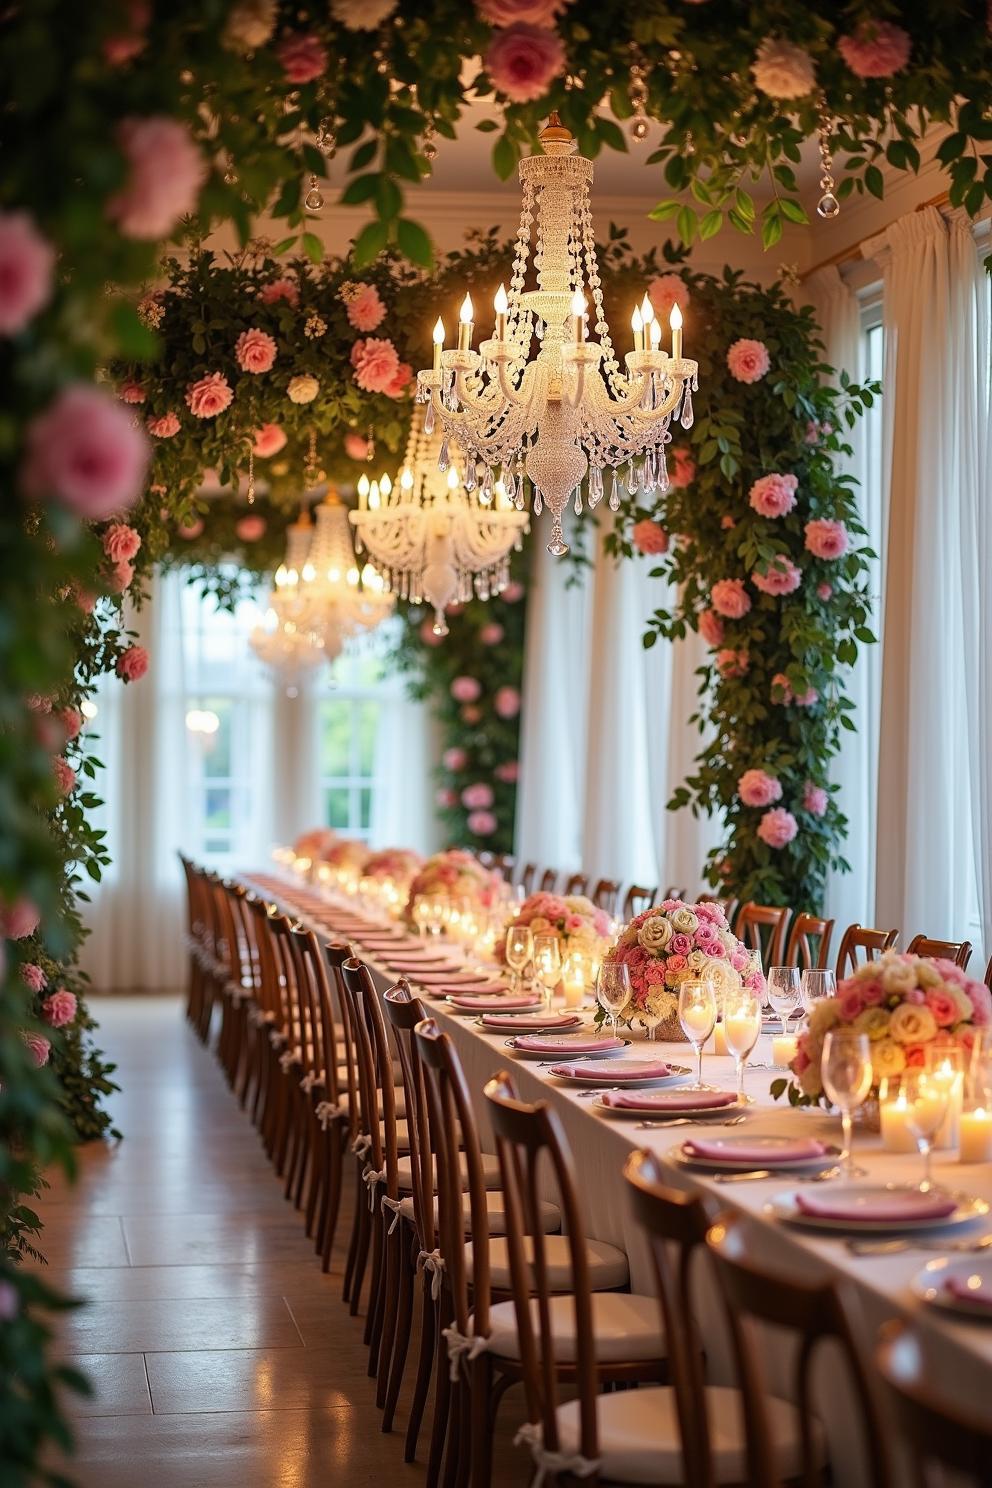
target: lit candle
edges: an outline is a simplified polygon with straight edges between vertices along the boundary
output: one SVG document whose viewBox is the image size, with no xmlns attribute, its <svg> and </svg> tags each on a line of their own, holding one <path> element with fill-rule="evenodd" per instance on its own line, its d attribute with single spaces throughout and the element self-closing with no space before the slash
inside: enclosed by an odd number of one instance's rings
<svg viewBox="0 0 992 1488">
<path fill-rule="evenodd" d="M 586 337 L 586 321 L 585 317 L 587 306 L 587 302 L 581 290 L 577 288 L 572 296 L 571 307 L 573 322 L 573 338 L 576 345 L 582 344 Z"/>
<path fill-rule="evenodd" d="M 900 1092 L 896 1099 L 882 1102 L 880 1108 L 881 1133 L 884 1149 L 890 1152 L 905 1153 L 917 1151 L 917 1141 L 908 1124 L 909 1106 L 905 1093 Z"/>
<path fill-rule="evenodd" d="M 708 1008 L 702 1004 L 691 1004 L 682 1015 L 686 1030 L 700 1038 L 708 1037 L 711 1030 L 712 1008 Z"/>
<path fill-rule="evenodd" d="M 950 1058 L 944 1058 L 936 1070 L 932 1071 L 932 1078 L 946 1087 L 948 1093 L 947 1104 L 947 1113 L 933 1143 L 935 1149 L 945 1149 L 957 1146 L 959 1134 L 959 1123 L 962 1112 L 963 1096 L 963 1074 L 954 1064 Z"/>
<path fill-rule="evenodd" d="M 670 324 L 672 332 L 672 358 L 677 361 L 682 358 L 682 334 L 683 318 L 681 310 L 678 304 L 673 304 L 670 316 Z"/>
<path fill-rule="evenodd" d="M 460 350 L 470 350 L 473 328 L 473 306 L 470 296 L 467 292 L 460 310 L 458 348 Z"/>
<path fill-rule="evenodd" d="M 506 339 L 506 323 L 509 305 L 505 287 L 501 282 L 494 298 L 494 307 L 496 315 L 496 332 L 495 337 L 499 342 Z"/>
<path fill-rule="evenodd" d="M 581 1007 L 583 1003 L 585 994 L 585 985 L 583 979 L 562 979 L 565 1007 Z"/>
<path fill-rule="evenodd" d="M 728 1051 L 726 1039 L 726 1033 L 724 1025 L 721 1019 L 715 1026 L 713 1033 L 713 1052 L 717 1055 L 727 1055 Z"/>
<path fill-rule="evenodd" d="M 737 1055 L 744 1056 L 750 1052 L 757 1040 L 760 1030 L 760 1015 L 756 1018 L 750 1012 L 733 1012 L 724 1019 L 725 1035 L 728 1047 Z"/>
<path fill-rule="evenodd" d="M 631 323 L 633 334 L 633 348 L 635 352 L 643 351 L 644 345 L 643 319 L 639 307 L 635 307 L 631 319 Z"/>
<path fill-rule="evenodd" d="M 364 472 L 360 477 L 357 484 L 360 506 L 361 511 L 367 509 L 368 499 L 370 484 L 367 476 Z"/>
<path fill-rule="evenodd" d="M 378 510 L 380 506 L 380 501 L 379 486 L 377 482 L 373 481 L 370 488 L 368 504 L 370 510 Z"/>
<path fill-rule="evenodd" d="M 778 1068 L 788 1068 L 797 1051 L 797 1036 L 786 1034 L 773 1035 L 772 1046 L 773 1065 Z"/>
<path fill-rule="evenodd" d="M 389 496 L 392 489 L 392 484 L 388 474 L 384 474 L 380 482 L 380 491 L 383 497 L 388 501 Z"/>
<path fill-rule="evenodd" d="M 981 1107 L 962 1112 L 959 1125 L 959 1162 L 974 1163 L 992 1161 L 992 1112 Z"/>
<path fill-rule="evenodd" d="M 433 331 L 434 354 L 433 367 L 434 371 L 439 371 L 441 367 L 441 352 L 444 344 L 445 336 L 445 329 L 440 316 L 435 324 Z"/>
<path fill-rule="evenodd" d="M 658 351 L 660 346 L 661 338 L 661 330 L 660 323 L 656 318 L 652 318 L 649 328 L 649 333 L 652 351 Z"/>
<path fill-rule="evenodd" d="M 412 473 L 408 467 L 405 467 L 401 473 L 400 482 L 401 489 L 405 492 L 409 492 L 412 488 L 414 484 L 414 478 Z"/>
<path fill-rule="evenodd" d="M 648 327 L 653 323 L 656 317 L 653 305 L 647 293 L 645 293 L 641 303 L 640 310 L 643 324 L 646 332 Z"/>
</svg>

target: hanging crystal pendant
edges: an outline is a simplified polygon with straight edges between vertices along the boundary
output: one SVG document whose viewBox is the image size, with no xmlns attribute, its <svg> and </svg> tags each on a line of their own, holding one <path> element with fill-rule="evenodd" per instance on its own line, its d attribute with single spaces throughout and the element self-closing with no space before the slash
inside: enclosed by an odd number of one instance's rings
<svg viewBox="0 0 992 1488">
<path fill-rule="evenodd" d="M 467 463 L 463 482 L 465 490 L 470 493 L 475 491 L 477 484 L 477 477 L 475 459 L 469 459 Z"/>
<path fill-rule="evenodd" d="M 424 432 L 429 435 L 433 434 L 435 426 L 435 412 L 433 404 L 428 404 L 424 419 Z"/>
<path fill-rule="evenodd" d="M 573 507 L 576 516 L 580 516 L 582 512 L 582 507 L 581 486 L 577 486 L 575 492 Z"/>
<path fill-rule="evenodd" d="M 635 495 L 638 489 L 639 485 L 638 473 L 635 467 L 633 459 L 630 459 L 626 481 L 626 487 L 628 494 Z"/>
<path fill-rule="evenodd" d="M 621 494 L 618 473 L 615 469 L 614 471 L 611 492 L 609 500 L 609 506 L 611 510 L 615 512 L 619 510 L 621 505 Z"/>
<path fill-rule="evenodd" d="M 592 511 L 603 497 L 603 479 L 602 468 L 598 466 L 592 466 L 589 471 L 588 486 L 588 505 Z"/>
<path fill-rule="evenodd" d="M 691 386 L 687 385 L 685 390 L 680 421 L 683 429 L 688 430 L 693 426 L 694 420 Z"/>
<path fill-rule="evenodd" d="M 491 467 L 487 466 L 480 492 L 480 501 L 487 505 L 491 503 L 493 495 L 493 476 Z"/>
<path fill-rule="evenodd" d="M 543 502 L 540 490 L 536 488 L 535 489 L 533 508 L 536 515 L 540 515 L 543 509 Z"/>
<path fill-rule="evenodd" d="M 443 473 L 448 469 L 449 463 L 449 448 L 447 436 L 442 441 L 438 457 L 438 469 Z"/>
</svg>

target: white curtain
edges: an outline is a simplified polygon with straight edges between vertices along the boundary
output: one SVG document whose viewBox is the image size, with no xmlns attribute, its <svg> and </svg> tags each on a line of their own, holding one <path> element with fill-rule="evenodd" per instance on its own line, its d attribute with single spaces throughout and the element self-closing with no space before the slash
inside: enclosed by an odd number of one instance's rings
<svg viewBox="0 0 992 1488">
<path fill-rule="evenodd" d="M 888 520 L 884 604 L 884 645 L 879 759 L 876 924 L 901 929 L 904 945 L 915 932 L 956 939 L 967 936 L 975 899 L 972 844 L 967 695 L 976 673 L 966 674 L 965 588 L 988 581 L 988 571 L 968 573 L 961 560 L 970 538 L 963 517 L 989 501 L 988 486 L 980 482 L 980 444 L 987 436 L 987 371 L 978 376 L 972 311 L 979 268 L 971 225 L 927 207 L 893 224 L 863 250 L 883 268 L 886 346 L 884 420 Z M 972 749 L 986 751 L 987 714 L 971 736 Z M 989 645 L 990 635 L 978 633 L 968 642 Z"/>
</svg>

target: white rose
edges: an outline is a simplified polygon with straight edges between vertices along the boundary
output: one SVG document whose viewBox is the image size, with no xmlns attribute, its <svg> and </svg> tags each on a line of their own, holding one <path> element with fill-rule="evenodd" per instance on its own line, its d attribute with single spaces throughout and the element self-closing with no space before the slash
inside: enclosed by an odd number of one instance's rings
<svg viewBox="0 0 992 1488">
<path fill-rule="evenodd" d="M 349 30 L 374 30 L 394 12 L 397 0 L 330 0 L 330 8 L 333 18 Z"/>
<path fill-rule="evenodd" d="M 664 915 L 655 915 L 644 922 L 640 927 L 638 933 L 638 942 L 644 950 L 653 955 L 659 955 L 664 952 L 671 940 L 674 933 L 671 923 Z"/>
<path fill-rule="evenodd" d="M 318 394 L 320 385 L 318 379 L 309 374 L 301 374 L 293 377 L 288 384 L 287 393 L 290 400 L 297 404 L 307 404 L 313 401 Z"/>
<path fill-rule="evenodd" d="M 223 45 L 229 50 L 240 52 L 256 50 L 268 42 L 275 27 L 277 8 L 276 0 L 241 0 L 230 9 L 222 36 Z"/>
<path fill-rule="evenodd" d="M 699 923 L 697 916 L 689 909 L 684 908 L 673 911 L 671 918 L 671 922 L 675 930 L 687 934 L 693 934 L 698 927 Z"/>
<path fill-rule="evenodd" d="M 694 949 L 687 955 L 687 963 L 689 967 L 697 971 L 708 965 L 709 959 L 704 952 L 698 949 Z"/>
</svg>

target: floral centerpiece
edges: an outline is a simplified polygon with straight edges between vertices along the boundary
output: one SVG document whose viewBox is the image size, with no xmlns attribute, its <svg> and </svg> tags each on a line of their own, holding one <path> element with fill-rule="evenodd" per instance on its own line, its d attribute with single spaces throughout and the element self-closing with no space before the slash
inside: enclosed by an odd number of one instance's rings
<svg viewBox="0 0 992 1488">
<path fill-rule="evenodd" d="M 836 1027 L 848 1027 L 867 1033 L 871 1043 L 873 1074 L 872 1097 L 877 1098 L 880 1081 L 925 1064 L 926 1046 L 936 1038 L 954 1037 L 970 1049 L 977 1031 L 992 1026 L 992 995 L 984 984 L 969 978 L 964 971 L 949 960 L 888 951 L 874 961 L 866 962 L 839 985 L 836 996 L 816 1001 L 810 1013 L 806 1030 L 799 1037 L 796 1055 L 790 1065 L 794 1080 L 780 1078 L 772 1083 L 771 1092 L 777 1098 L 787 1091 L 792 1105 L 819 1104 L 824 1098 L 820 1064 L 827 1032 Z"/>
<path fill-rule="evenodd" d="M 294 855 L 298 858 L 308 858 L 314 860 L 322 859 L 336 840 L 337 835 L 330 827 L 317 827 L 301 834 L 293 841 L 292 848 Z"/>
<path fill-rule="evenodd" d="M 366 843 L 357 839 L 345 838 L 337 838 L 327 845 L 321 854 L 322 862 L 330 871 L 331 877 L 336 879 L 343 887 L 356 887 L 371 852 Z"/>
<path fill-rule="evenodd" d="M 469 899 L 486 908 L 493 908 L 499 901 L 503 885 L 499 876 L 485 869 L 471 853 L 460 849 L 451 849 L 433 855 L 424 862 L 410 883 L 405 915 L 407 922 L 414 925 L 412 912 L 415 901 L 419 898 L 436 896 L 457 899 Z"/>
<path fill-rule="evenodd" d="M 727 969 L 739 974 L 744 984 L 761 993 L 764 985 L 762 973 L 751 968 L 751 952 L 731 931 L 726 916 L 718 904 L 709 902 L 691 904 L 673 898 L 634 917 L 621 933 L 606 959 L 628 965 L 632 991 L 631 999 L 619 1015 L 621 1022 L 639 1021 L 657 1029 L 660 1039 L 683 1040 L 678 1014 L 678 994 L 682 982 Z"/>
<path fill-rule="evenodd" d="M 579 895 L 561 896 L 546 892 L 530 894 L 523 903 L 517 916 L 507 922 L 506 929 L 512 924 L 529 927 L 534 935 L 553 934 L 557 935 L 562 961 L 571 951 L 579 951 L 596 960 L 601 958 L 611 931 L 611 922 L 607 913 L 593 904 L 587 897 Z M 505 965 L 505 935 L 496 948 L 498 960 Z"/>
<path fill-rule="evenodd" d="M 363 876 L 375 879 L 391 879 L 408 890 L 410 883 L 423 864 L 423 859 L 419 854 L 411 850 L 396 848 L 390 848 L 371 853 L 365 862 L 363 869 Z"/>
</svg>

